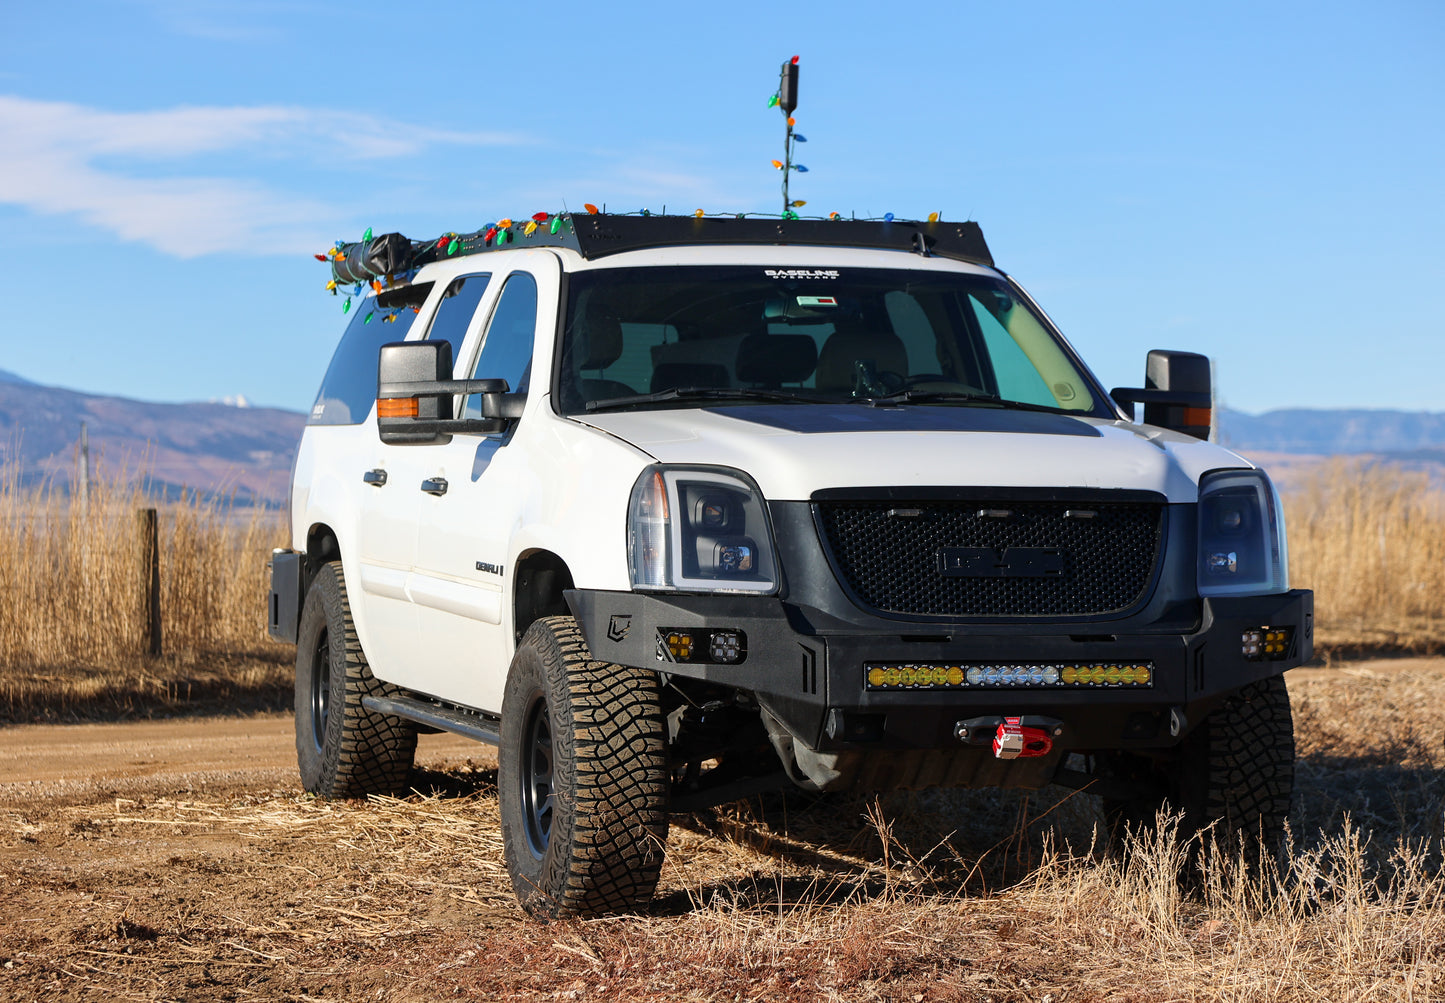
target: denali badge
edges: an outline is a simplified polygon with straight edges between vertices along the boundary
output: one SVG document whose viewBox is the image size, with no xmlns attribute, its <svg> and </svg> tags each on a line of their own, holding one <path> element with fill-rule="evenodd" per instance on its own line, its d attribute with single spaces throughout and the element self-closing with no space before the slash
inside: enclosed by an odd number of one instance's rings
<svg viewBox="0 0 1445 1003">
<path fill-rule="evenodd" d="M 1064 551 L 1056 548 L 1011 547 L 1002 549 L 986 548 L 952 547 L 940 549 L 938 553 L 940 574 L 949 577 L 1058 577 L 1064 574 Z"/>
</svg>

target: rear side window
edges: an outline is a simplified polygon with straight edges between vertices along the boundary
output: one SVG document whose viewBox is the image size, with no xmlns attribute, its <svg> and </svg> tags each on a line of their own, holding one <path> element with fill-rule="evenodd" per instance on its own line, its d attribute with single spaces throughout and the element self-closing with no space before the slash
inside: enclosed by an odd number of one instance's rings
<svg viewBox="0 0 1445 1003">
<path fill-rule="evenodd" d="M 330 362 L 308 420 L 309 425 L 349 425 L 363 422 L 371 410 L 376 394 L 379 351 L 382 344 L 404 340 L 419 307 L 431 289 L 432 282 L 395 289 L 361 301 L 353 311 L 351 320 Z"/>
<path fill-rule="evenodd" d="M 490 275 L 486 273 L 458 277 L 448 285 L 426 335 L 427 340 L 447 340 L 452 346 L 452 357 L 454 361 L 460 358 L 461 350 L 467 330 L 489 282 Z"/>
</svg>

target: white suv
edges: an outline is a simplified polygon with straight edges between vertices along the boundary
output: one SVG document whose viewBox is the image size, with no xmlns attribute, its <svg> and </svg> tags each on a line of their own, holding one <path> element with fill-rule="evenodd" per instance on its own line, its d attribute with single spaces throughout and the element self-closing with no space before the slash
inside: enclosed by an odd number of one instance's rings
<svg viewBox="0 0 1445 1003">
<path fill-rule="evenodd" d="M 297 643 L 297 748 L 305 788 L 338 798 L 405 789 L 418 729 L 446 729 L 500 745 L 499 787 L 508 866 L 523 906 L 544 917 L 630 909 L 654 891 L 670 811 L 719 803 L 791 783 L 816 792 L 950 786 L 1090 786 L 1117 822 L 1148 822 L 1166 799 L 1196 828 L 1220 820 L 1229 832 L 1270 841 L 1282 830 L 1293 781 L 1293 733 L 1282 673 L 1312 654 L 1312 593 L 1289 589 L 1280 501 L 1263 471 L 1209 441 L 1209 362 L 1186 352 L 1150 352 L 1144 388 L 1105 391 L 1030 297 L 992 259 L 976 224 L 542 214 L 424 243 L 391 234 L 333 250 L 335 280 L 358 297 L 301 441 L 291 495 L 292 549 L 273 555 L 270 633 Z"/>
</svg>

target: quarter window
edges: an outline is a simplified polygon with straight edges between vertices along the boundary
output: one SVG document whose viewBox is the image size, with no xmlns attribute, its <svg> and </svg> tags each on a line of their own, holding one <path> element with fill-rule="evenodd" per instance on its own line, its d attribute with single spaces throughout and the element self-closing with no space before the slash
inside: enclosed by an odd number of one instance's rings
<svg viewBox="0 0 1445 1003">
<path fill-rule="evenodd" d="M 367 419 L 376 395 L 379 351 L 382 344 L 404 340 L 415 318 L 415 312 L 432 288 L 433 283 L 421 283 L 366 298 L 351 312 L 351 320 L 332 357 L 308 420 L 310 425 L 336 425 L 359 424 Z"/>
</svg>

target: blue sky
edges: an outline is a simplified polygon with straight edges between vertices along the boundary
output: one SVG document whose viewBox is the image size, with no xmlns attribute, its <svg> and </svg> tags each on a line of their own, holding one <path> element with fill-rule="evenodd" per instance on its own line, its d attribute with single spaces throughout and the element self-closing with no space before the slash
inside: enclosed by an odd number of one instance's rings
<svg viewBox="0 0 1445 1003">
<path fill-rule="evenodd" d="M 1249 412 L 1289 406 L 1445 410 L 1439 373 L 1445 354 L 1445 11 L 1441 2 L 1295 3 L 734 3 L 241 2 L 237 0 L 117 0 L 49 5 L 0 0 L 0 233 L 8 249 L 0 366 L 37 382 L 151 400 L 202 400 L 242 394 L 253 403 L 306 410 L 344 321 L 313 252 L 374 227 L 419 238 L 591 200 L 617 210 L 777 211 L 781 116 L 765 107 L 784 58 L 802 56 L 798 129 L 808 137 L 793 192 L 814 211 L 980 220 L 997 260 L 1036 296 L 1107 385 L 1139 385 L 1148 348 L 1182 348 L 1212 355 L 1223 402 Z"/>
</svg>

